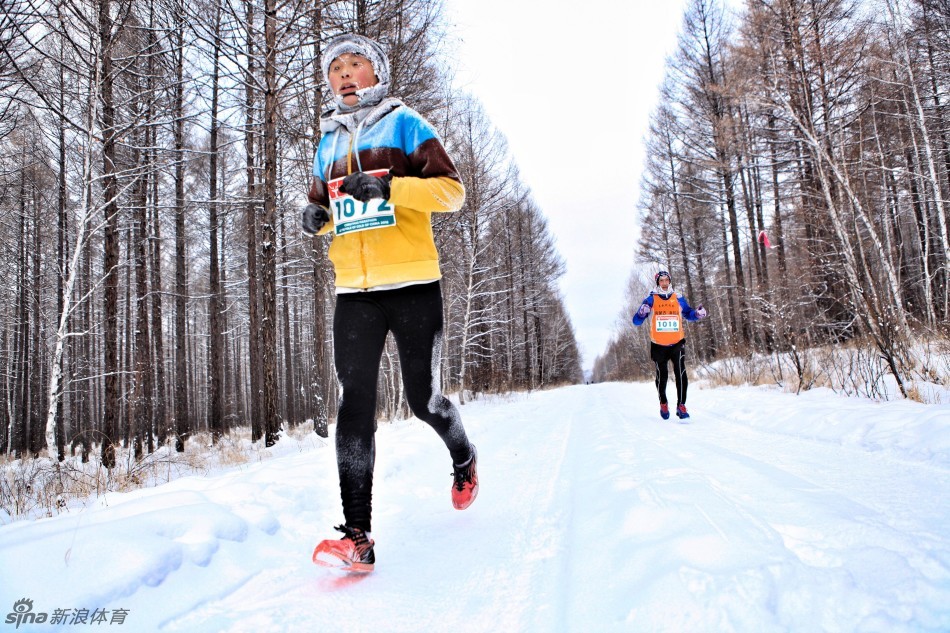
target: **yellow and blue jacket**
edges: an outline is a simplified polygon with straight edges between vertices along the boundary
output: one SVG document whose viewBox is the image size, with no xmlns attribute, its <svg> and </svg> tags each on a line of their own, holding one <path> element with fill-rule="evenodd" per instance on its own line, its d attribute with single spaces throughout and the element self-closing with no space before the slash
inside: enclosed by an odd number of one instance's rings
<svg viewBox="0 0 950 633">
<path fill-rule="evenodd" d="M 364 231 L 335 235 L 328 253 L 336 274 L 335 286 L 342 289 L 365 289 L 441 279 L 441 272 L 431 224 L 431 213 L 458 211 L 464 203 L 465 191 L 457 171 L 433 127 L 417 112 L 396 99 L 385 99 L 361 117 L 330 116 L 323 119 L 320 126 L 324 133 L 314 158 L 312 183 L 308 196 L 310 202 L 329 208 L 328 182 L 357 171 L 387 170 L 392 179 L 389 201 L 395 208 L 396 225 Z M 332 213 L 331 219 L 319 233 L 324 234 L 333 230 Z"/>
</svg>

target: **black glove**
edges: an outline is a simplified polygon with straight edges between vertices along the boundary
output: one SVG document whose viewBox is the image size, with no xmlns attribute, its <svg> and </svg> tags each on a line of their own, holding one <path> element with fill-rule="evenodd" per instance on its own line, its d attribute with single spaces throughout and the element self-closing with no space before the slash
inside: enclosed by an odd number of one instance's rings
<svg viewBox="0 0 950 633">
<path fill-rule="evenodd" d="M 325 207 L 311 203 L 306 206 L 302 213 L 302 229 L 307 235 L 312 236 L 316 234 L 330 219 L 328 211 Z"/>
<path fill-rule="evenodd" d="M 342 182 L 340 190 L 361 202 L 366 202 L 371 199 L 376 198 L 388 200 L 391 191 L 390 184 L 392 176 L 388 174 L 381 177 L 375 177 L 362 172 L 355 172 L 345 177 Z"/>
</svg>

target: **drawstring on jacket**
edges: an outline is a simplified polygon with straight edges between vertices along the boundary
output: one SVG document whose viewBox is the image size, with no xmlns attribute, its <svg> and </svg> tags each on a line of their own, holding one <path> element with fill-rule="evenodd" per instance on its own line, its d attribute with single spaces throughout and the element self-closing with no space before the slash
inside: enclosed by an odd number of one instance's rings
<svg viewBox="0 0 950 633">
<path fill-rule="evenodd" d="M 351 146 L 347 158 L 347 176 L 351 171 L 349 160 L 349 156 L 355 156 L 357 164 L 357 171 L 363 172 L 361 165 L 358 148 L 358 140 L 362 129 L 368 117 L 364 117 L 358 124 L 351 140 Z M 326 171 L 325 181 L 329 182 L 331 178 L 331 171 L 336 159 L 336 149 L 340 131 L 345 126 L 339 126 L 333 133 L 333 142 L 331 146 L 331 152 Z"/>
</svg>

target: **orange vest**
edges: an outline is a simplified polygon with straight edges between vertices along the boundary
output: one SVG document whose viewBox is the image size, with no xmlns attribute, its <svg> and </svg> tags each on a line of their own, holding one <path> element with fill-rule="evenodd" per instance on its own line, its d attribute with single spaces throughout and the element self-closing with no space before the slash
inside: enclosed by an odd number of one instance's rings
<svg viewBox="0 0 950 633">
<path fill-rule="evenodd" d="M 651 321 L 650 337 L 653 342 L 659 345 L 669 346 L 677 343 L 685 338 L 681 308 L 675 292 L 665 299 L 659 295 L 654 294 Z"/>
</svg>

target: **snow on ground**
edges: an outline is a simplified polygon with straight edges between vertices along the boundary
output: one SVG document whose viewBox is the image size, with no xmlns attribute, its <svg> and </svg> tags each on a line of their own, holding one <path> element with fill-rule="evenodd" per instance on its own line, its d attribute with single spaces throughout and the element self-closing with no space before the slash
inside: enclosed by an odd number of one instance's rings
<svg viewBox="0 0 950 633">
<path fill-rule="evenodd" d="M 0 526 L 0 631 L 70 631 L 101 627 L 127 631 L 342 632 L 757 631 L 950 631 L 950 406 L 848 399 L 820 389 L 797 396 L 759 387 L 691 390 L 689 424 L 660 420 L 651 384 L 599 384 L 479 401 L 461 407 L 466 426 L 479 449 L 480 495 L 471 508 L 459 513 L 449 504 L 451 462 L 436 435 L 417 419 L 379 427 L 374 523 L 377 570 L 368 576 L 348 576 L 312 565 L 309 556 L 317 540 L 339 536 L 331 527 L 342 520 L 332 442 L 205 477 L 188 477 L 151 489 L 107 496 L 89 507 L 52 518 Z M 72 623 L 83 607 L 90 615 L 86 625 Z M 33 601 L 18 615 L 13 604 L 23 597 Z M 66 623 L 50 626 L 58 608 Z M 48 615 L 42 624 L 27 623 L 41 613 Z"/>
</svg>

